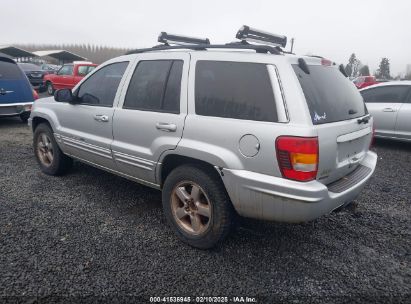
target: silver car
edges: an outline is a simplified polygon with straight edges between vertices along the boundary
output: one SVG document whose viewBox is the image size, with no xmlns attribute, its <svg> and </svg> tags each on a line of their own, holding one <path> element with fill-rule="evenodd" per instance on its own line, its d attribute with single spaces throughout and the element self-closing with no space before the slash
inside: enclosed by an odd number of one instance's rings
<svg viewBox="0 0 411 304">
<path fill-rule="evenodd" d="M 361 90 L 360 91 L 370 113 L 374 118 L 375 134 L 376 137 L 396 139 L 396 140 L 411 141 L 411 81 L 392 81 L 370 86 Z"/>
<path fill-rule="evenodd" d="M 33 146 L 40 168 L 45 174 L 56 175 L 66 173 L 75 159 L 162 191 L 163 208 L 170 225 L 181 240 L 199 248 L 209 248 L 222 241 L 233 227 L 237 215 L 266 220 L 295 223 L 313 220 L 354 200 L 359 194 L 373 173 L 377 162 L 377 155 L 370 151 L 373 119 L 367 112 L 358 90 L 346 77 L 343 70 L 328 60 L 319 58 L 286 54 L 278 46 L 250 44 L 246 42 L 218 45 L 173 35 L 168 38 L 184 40 L 185 46 L 173 45 L 167 40 L 163 46 L 133 51 L 129 54 L 110 60 L 85 77 L 72 91 L 65 89 L 57 91 L 54 97 L 42 99 L 34 105 L 30 120 L 34 135 Z M 282 46 L 285 37 L 270 35 L 264 43 L 275 37 Z"/>
</svg>

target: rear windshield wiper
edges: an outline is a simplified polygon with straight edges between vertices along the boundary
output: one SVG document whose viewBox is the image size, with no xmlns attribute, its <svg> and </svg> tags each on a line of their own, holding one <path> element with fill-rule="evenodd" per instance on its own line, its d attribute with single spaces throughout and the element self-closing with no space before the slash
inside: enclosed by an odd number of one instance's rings
<svg viewBox="0 0 411 304">
<path fill-rule="evenodd" d="M 364 123 L 364 124 L 368 123 L 369 119 L 370 121 L 371 116 L 369 115 L 365 116 L 364 117 L 357 120 L 358 124 Z"/>
<path fill-rule="evenodd" d="M 351 108 L 348 112 L 349 115 L 353 115 L 357 113 L 357 111 L 352 109 Z"/>
</svg>

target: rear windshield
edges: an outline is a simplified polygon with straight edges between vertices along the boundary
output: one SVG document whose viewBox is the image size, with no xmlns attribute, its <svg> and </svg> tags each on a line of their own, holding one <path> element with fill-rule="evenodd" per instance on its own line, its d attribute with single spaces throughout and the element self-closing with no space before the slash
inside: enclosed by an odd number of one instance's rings
<svg viewBox="0 0 411 304">
<path fill-rule="evenodd" d="M 361 96 L 357 89 L 352 82 L 345 78 L 344 76 L 337 68 L 333 67 L 318 65 L 309 65 L 310 74 L 306 74 L 297 64 L 292 66 L 298 78 L 305 96 L 311 116 L 314 125 L 347 120 L 363 116 L 366 114 L 366 110 L 365 105 Z"/>
<path fill-rule="evenodd" d="M 23 75 L 17 64 L 6 61 L 4 61 L 0 60 L 0 80 L 11 80 L 22 79 Z"/>
</svg>

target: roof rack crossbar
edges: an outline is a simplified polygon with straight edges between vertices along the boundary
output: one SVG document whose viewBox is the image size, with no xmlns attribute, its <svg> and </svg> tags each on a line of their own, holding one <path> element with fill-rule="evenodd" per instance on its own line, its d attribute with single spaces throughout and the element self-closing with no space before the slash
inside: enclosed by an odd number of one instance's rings
<svg viewBox="0 0 411 304">
<path fill-rule="evenodd" d="M 242 49 L 253 50 L 259 53 L 267 53 L 279 55 L 282 54 L 281 48 L 264 45 L 257 45 L 240 42 L 231 42 L 233 43 L 221 44 L 198 44 L 176 45 L 160 45 L 150 48 L 146 48 L 133 50 L 126 53 L 126 55 L 133 54 L 143 53 L 147 52 L 165 50 L 173 50 L 184 49 L 196 50 L 219 49 Z"/>
</svg>

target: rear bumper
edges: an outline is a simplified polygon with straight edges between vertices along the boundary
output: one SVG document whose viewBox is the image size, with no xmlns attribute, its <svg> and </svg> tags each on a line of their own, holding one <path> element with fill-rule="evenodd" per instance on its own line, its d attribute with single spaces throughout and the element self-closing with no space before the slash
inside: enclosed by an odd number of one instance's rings
<svg viewBox="0 0 411 304">
<path fill-rule="evenodd" d="M 25 102 L 21 103 L 16 103 L 0 104 L 0 117 L 5 116 L 16 116 L 21 114 L 25 112 L 29 112 L 30 111 L 33 104 L 33 102 Z"/>
<path fill-rule="evenodd" d="M 373 152 L 369 151 L 361 163 L 361 165 L 370 169 L 364 177 L 353 185 L 346 189 L 338 193 L 330 192 L 326 185 L 316 181 L 303 183 L 243 170 L 229 170 L 224 169 L 223 181 L 236 211 L 242 216 L 266 220 L 285 222 L 303 222 L 312 220 L 330 212 L 341 206 L 354 200 L 360 193 L 372 175 L 375 169 L 377 161 L 377 155 Z"/>
</svg>

